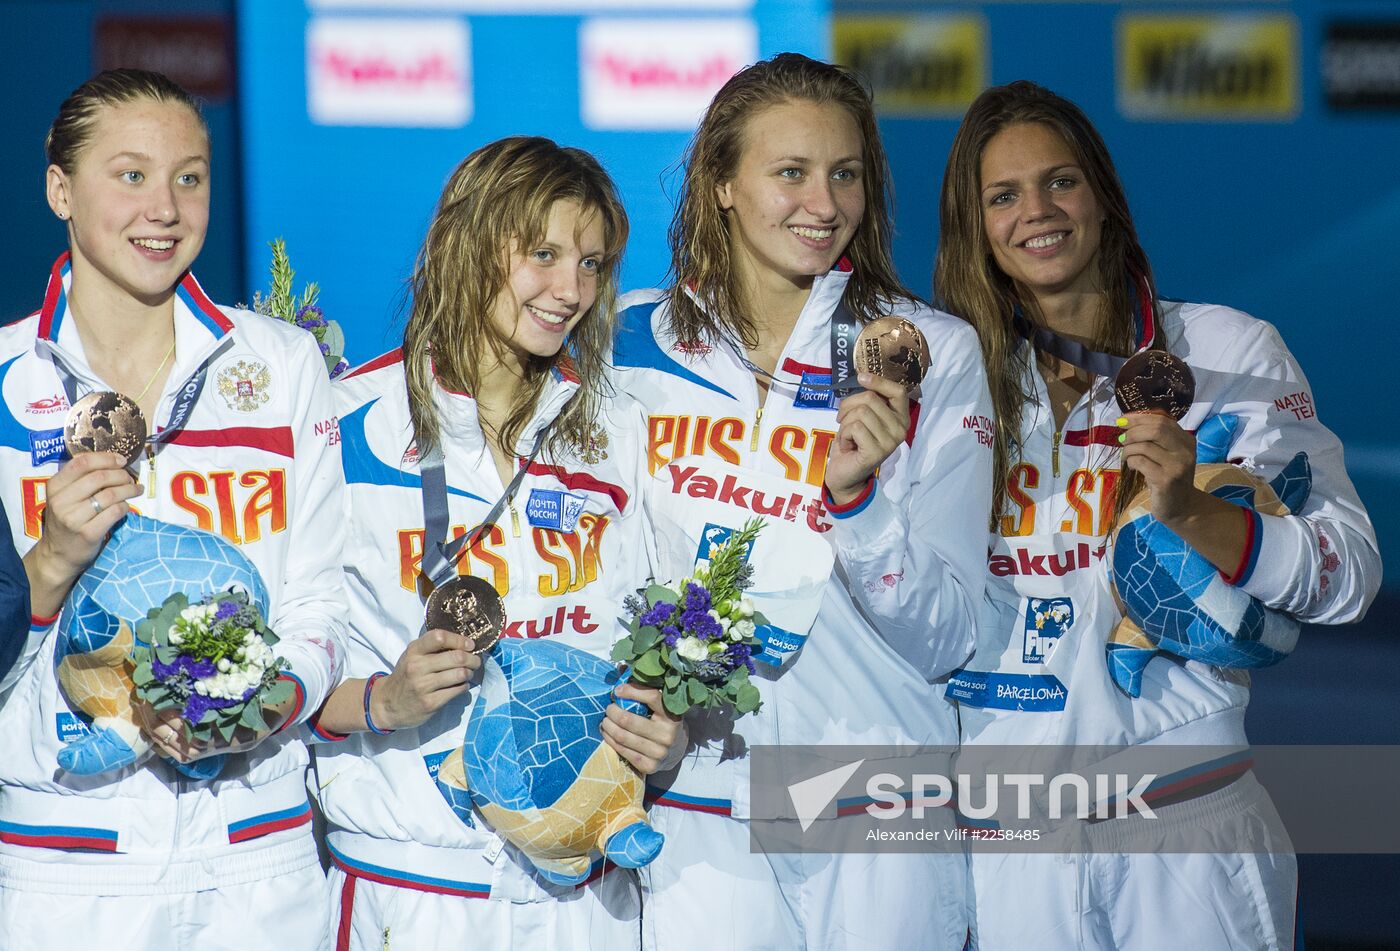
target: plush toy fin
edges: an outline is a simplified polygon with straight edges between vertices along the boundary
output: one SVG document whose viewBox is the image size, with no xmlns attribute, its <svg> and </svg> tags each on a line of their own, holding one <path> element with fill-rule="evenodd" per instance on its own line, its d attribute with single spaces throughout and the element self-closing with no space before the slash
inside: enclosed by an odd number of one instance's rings
<svg viewBox="0 0 1400 951">
<path fill-rule="evenodd" d="M 605 856 L 617 866 L 625 868 L 640 868 L 648 864 L 657 857 L 665 841 L 664 836 L 641 821 L 629 824 L 616 832 L 608 839 L 604 852 Z"/>
<path fill-rule="evenodd" d="M 105 718 L 94 722 L 91 733 L 80 740 L 66 745 L 57 752 L 58 764 L 65 770 L 76 775 L 90 776 L 131 765 L 139 761 L 149 749 L 149 743 L 134 724 L 119 719 Z"/>
<path fill-rule="evenodd" d="M 1239 417 L 1234 414 L 1223 414 L 1207 418 L 1196 431 L 1196 458 L 1197 464 L 1224 463 L 1227 459 L 1229 448 L 1240 425 Z"/>
</svg>

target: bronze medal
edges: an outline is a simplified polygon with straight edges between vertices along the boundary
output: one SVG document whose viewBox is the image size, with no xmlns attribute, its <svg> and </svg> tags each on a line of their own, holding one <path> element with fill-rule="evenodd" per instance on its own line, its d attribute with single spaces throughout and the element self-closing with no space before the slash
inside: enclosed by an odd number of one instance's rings
<svg viewBox="0 0 1400 951">
<path fill-rule="evenodd" d="M 1115 397 L 1123 412 L 1162 411 L 1179 422 L 1190 409 L 1195 396 L 1195 383 L 1192 371 L 1184 361 L 1168 352 L 1159 350 L 1144 350 L 1128 359 L 1115 378 Z"/>
<path fill-rule="evenodd" d="M 910 320 L 889 315 L 867 323 L 859 333 L 854 346 L 853 359 L 858 372 L 875 374 L 899 384 L 911 392 L 918 387 L 931 364 L 929 347 L 923 334 Z"/>
<path fill-rule="evenodd" d="M 147 423 L 139 406 L 127 396 L 111 391 L 94 391 L 77 401 L 69 410 L 64 431 L 64 444 L 71 456 L 94 452 L 114 452 L 124 457 L 128 466 L 134 463 L 142 453 L 148 433 Z"/>
<path fill-rule="evenodd" d="M 489 651 L 500 638 L 506 619 L 502 601 L 493 586 L 484 580 L 473 576 L 459 576 L 434 589 L 428 598 L 426 606 L 426 629 L 442 629 L 465 635 L 475 642 L 474 654 L 483 654 Z"/>
</svg>

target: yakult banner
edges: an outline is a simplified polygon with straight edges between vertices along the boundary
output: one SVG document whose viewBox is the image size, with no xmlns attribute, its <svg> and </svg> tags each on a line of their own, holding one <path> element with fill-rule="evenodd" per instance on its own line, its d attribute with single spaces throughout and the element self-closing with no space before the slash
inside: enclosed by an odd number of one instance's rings
<svg viewBox="0 0 1400 951">
<path fill-rule="evenodd" d="M 863 75 L 873 90 L 876 105 L 882 115 L 958 117 L 988 83 L 988 57 L 985 21 L 976 14 L 918 16 L 838 16 L 834 21 L 833 58 Z"/>
<path fill-rule="evenodd" d="M 1128 118 L 1161 119 L 1291 120 L 1299 111 L 1299 45 L 1297 20 L 1290 14 L 1234 14 L 1205 16 L 1148 15 L 1131 13 L 1120 16 L 1117 26 L 1117 80 L 1119 107 Z"/>
<path fill-rule="evenodd" d="M 306 35 L 307 112 L 317 125 L 424 127 L 463 127 L 470 119 L 472 110 L 469 25 L 462 19 L 412 19 L 316 17 L 307 24 Z"/>
<path fill-rule="evenodd" d="M 579 51 L 581 116 L 587 128 L 611 130 L 692 130 L 716 91 L 740 68 L 758 59 L 758 36 L 755 24 L 748 18 L 664 19 L 599 19 L 586 20 L 580 28 Z"/>
</svg>

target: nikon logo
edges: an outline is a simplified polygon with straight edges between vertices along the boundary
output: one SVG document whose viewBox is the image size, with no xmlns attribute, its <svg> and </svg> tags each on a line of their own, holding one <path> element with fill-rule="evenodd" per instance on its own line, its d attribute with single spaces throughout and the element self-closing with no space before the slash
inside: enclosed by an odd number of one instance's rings
<svg viewBox="0 0 1400 951">
<path fill-rule="evenodd" d="M 1298 110 L 1298 29 L 1292 15 L 1189 17 L 1128 15 L 1121 17 L 1118 24 L 1118 92 L 1121 111 L 1130 117 L 1149 119 L 1197 119 L 1202 118 L 1275 120 L 1292 118 Z"/>
<path fill-rule="evenodd" d="M 862 74 L 871 85 L 878 111 L 888 115 L 960 115 L 986 84 L 986 33 L 983 21 L 974 15 L 926 16 L 837 17 L 833 28 L 834 59 Z"/>
</svg>

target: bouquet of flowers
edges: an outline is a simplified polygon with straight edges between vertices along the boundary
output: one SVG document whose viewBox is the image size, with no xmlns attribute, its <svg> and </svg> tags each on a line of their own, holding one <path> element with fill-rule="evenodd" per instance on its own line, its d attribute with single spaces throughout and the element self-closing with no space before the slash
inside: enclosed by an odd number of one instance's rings
<svg viewBox="0 0 1400 951">
<path fill-rule="evenodd" d="M 267 296 L 255 291 L 252 308 L 255 312 L 285 321 L 310 332 L 314 335 L 324 358 L 330 378 L 334 379 L 346 371 L 349 365 L 343 356 L 345 345 L 343 333 L 335 321 L 326 319 L 323 312 L 316 302 L 319 292 L 319 284 L 312 282 L 307 284 L 298 300 L 292 289 L 294 272 L 290 265 L 283 238 L 272 240 L 271 289 Z"/>
<path fill-rule="evenodd" d="M 138 643 L 134 651 L 133 681 L 138 695 L 158 712 L 177 711 L 183 721 L 186 740 L 209 742 L 216 734 L 225 742 L 231 742 L 239 728 L 259 734 L 269 732 L 263 709 L 289 701 L 294 688 L 288 681 L 278 681 L 279 673 L 288 663 L 270 650 L 278 640 L 246 593 L 230 588 L 192 604 L 184 593 L 174 593 L 137 624 Z"/>
<path fill-rule="evenodd" d="M 729 704 L 740 717 L 761 707 L 759 691 L 748 679 L 755 670 L 753 654 L 763 648 L 755 629 L 769 622 L 743 593 L 752 585 L 752 568 L 746 559 L 764 523 L 754 517 L 722 543 L 710 548 L 708 565 L 697 567 L 690 576 L 668 585 L 651 584 L 623 602 L 630 615 L 629 634 L 616 644 L 611 658 L 628 665 L 631 682 L 661 690 L 666 710 L 678 717 L 694 706 L 715 707 Z"/>
</svg>

